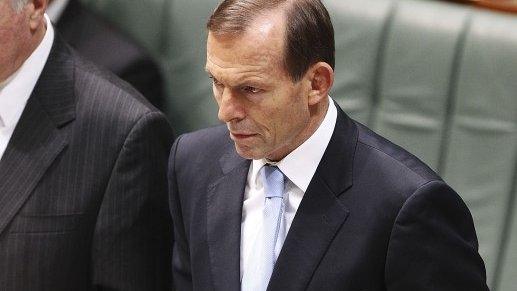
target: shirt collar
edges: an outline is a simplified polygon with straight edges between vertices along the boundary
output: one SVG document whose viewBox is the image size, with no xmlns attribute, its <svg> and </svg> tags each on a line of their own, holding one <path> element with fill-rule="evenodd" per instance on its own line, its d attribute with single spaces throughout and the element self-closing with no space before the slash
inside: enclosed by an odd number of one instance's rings
<svg viewBox="0 0 517 291">
<path fill-rule="evenodd" d="M 324 153 L 330 141 L 335 127 L 337 116 L 337 110 L 332 99 L 329 96 L 329 106 L 323 121 L 315 132 L 307 140 L 276 164 L 278 167 L 288 179 L 305 193 Z M 258 174 L 260 170 L 267 163 L 266 159 L 252 160 L 252 181 L 256 183 L 261 183 L 258 178 Z"/>
<path fill-rule="evenodd" d="M 2 92 L 7 85 L 14 79 L 17 74 L 19 70 L 18 70 L 5 80 L 1 82 L 0 83 L 0 128 L 6 126 L 7 126 L 8 116 L 7 118 L 8 113 L 6 112 L 10 111 L 7 107 L 7 100 L 2 100 L 7 97 L 1 97 L 3 96 Z M 6 119 L 6 121 L 3 120 Z"/>
<path fill-rule="evenodd" d="M 54 38 L 54 30 L 47 15 L 45 13 L 46 31 L 43 40 L 33 52 L 25 61 L 20 68 L 5 81 L 0 85 L 0 126 L 11 126 L 16 123 L 19 117 L 15 109 L 24 107 L 32 92 L 49 56 Z"/>
</svg>

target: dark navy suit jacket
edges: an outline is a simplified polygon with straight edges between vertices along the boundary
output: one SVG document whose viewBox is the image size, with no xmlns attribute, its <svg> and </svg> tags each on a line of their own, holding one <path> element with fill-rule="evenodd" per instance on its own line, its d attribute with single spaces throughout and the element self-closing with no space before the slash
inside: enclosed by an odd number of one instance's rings
<svg viewBox="0 0 517 291">
<path fill-rule="evenodd" d="M 478 245 L 471 215 L 461 198 L 439 177 L 417 158 L 351 119 L 339 108 L 337 122 L 331 140 L 298 209 L 274 269 L 268 290 L 345 290 L 349 291 L 376 290 L 455 290 L 487 290 L 484 264 L 478 253 Z M 240 290 L 240 238 L 243 195 L 250 162 L 238 156 L 224 125 L 181 136 L 173 145 L 169 166 L 170 202 L 175 230 L 175 245 L 173 255 L 173 277 L 177 290 Z"/>
</svg>

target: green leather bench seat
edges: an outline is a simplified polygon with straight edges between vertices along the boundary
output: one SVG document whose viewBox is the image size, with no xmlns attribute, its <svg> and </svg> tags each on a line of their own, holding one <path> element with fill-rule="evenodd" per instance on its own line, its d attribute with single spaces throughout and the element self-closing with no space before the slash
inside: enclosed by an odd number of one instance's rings
<svg viewBox="0 0 517 291">
<path fill-rule="evenodd" d="M 480 252 L 486 263 L 489 286 L 494 290 L 511 291 L 517 287 L 517 139 L 517 15 L 492 12 L 445 2 L 416 0 L 325 0 L 332 17 L 336 33 L 336 79 L 332 96 L 353 117 L 414 153 L 437 171 L 460 193 L 472 212 L 480 244 Z M 148 47 L 162 63 L 167 76 L 170 97 L 168 114 L 176 128 L 181 132 L 216 124 L 217 109 L 212 97 L 210 81 L 204 72 L 205 54 L 205 20 L 217 4 L 218 0 L 161 0 L 131 1 L 129 6 L 127 0 L 84 0 L 113 20 Z"/>
</svg>

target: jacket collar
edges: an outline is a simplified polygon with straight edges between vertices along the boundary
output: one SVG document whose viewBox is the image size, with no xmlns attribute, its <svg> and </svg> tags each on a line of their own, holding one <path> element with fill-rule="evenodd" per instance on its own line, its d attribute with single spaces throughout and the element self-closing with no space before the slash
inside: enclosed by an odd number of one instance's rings
<svg viewBox="0 0 517 291">
<path fill-rule="evenodd" d="M 355 124 L 337 105 L 338 115 L 334 132 L 322 159 L 298 209 L 279 256 L 269 283 L 268 290 L 305 290 L 313 274 L 336 234 L 348 217 L 349 211 L 338 198 L 353 185 L 353 162 L 357 141 L 357 128 Z"/>
<path fill-rule="evenodd" d="M 67 131 L 63 127 L 75 118 L 74 79 L 73 75 L 74 67 L 73 59 L 67 46 L 60 38 L 56 37 L 50 54 L 42 73 L 13 133 L 5 152 L 0 162 L 0 233 L 3 231 L 29 197 L 46 171 L 57 157 L 66 147 L 68 143 Z"/>
</svg>

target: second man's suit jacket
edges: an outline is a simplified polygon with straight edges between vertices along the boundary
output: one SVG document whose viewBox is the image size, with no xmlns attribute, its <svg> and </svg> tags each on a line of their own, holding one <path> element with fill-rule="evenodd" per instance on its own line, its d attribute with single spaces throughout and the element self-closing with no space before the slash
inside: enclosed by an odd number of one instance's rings
<svg viewBox="0 0 517 291">
<path fill-rule="evenodd" d="M 385 290 L 408 291 L 423 290 L 452 291 L 464 290 L 475 291 L 487 290 L 484 264 L 478 253 L 478 245 L 471 215 L 461 198 L 430 169 L 415 157 L 354 121 L 338 108 L 338 117 L 332 137 L 297 211 L 273 271 L 268 290 L 325 290 L 370 291 Z M 173 256 L 173 279 L 178 290 L 209 290 L 232 291 L 240 290 L 240 242 L 243 198 L 250 162 L 238 156 L 225 125 L 181 136 L 173 145 L 169 166 L 170 201 L 175 230 L 175 242 Z"/>
<path fill-rule="evenodd" d="M 170 216 L 167 205 L 167 159 L 173 136 L 170 126 L 162 114 L 133 89 L 115 77 L 98 69 L 78 56 L 56 35 L 48 60 L 12 136 L 0 163 L 0 291 L 41 290 L 63 291 L 92 290 L 170 290 L 170 266 L 172 237 Z"/>
</svg>

